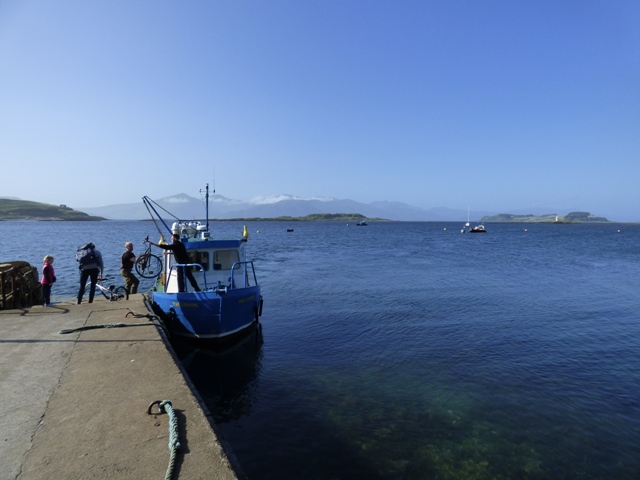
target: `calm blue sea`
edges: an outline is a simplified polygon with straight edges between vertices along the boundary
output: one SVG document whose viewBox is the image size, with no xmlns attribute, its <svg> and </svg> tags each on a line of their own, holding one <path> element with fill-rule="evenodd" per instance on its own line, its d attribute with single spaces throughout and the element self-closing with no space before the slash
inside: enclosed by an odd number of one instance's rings
<svg viewBox="0 0 640 480">
<path fill-rule="evenodd" d="M 249 479 L 639 479 L 640 471 L 640 225 L 487 225 L 488 234 L 460 234 L 461 223 L 372 223 L 365 227 L 338 223 L 249 222 L 249 257 L 254 260 L 264 299 L 262 340 L 255 336 L 225 354 L 179 349 L 179 354 Z M 39 267 L 44 254 L 54 254 L 58 280 L 52 291 L 54 301 L 73 298 L 78 287 L 74 247 L 92 240 L 102 252 L 109 272 L 121 285 L 118 269 L 124 241 L 132 240 L 140 254 L 144 236 L 159 237 L 152 222 L 0 222 L 0 261 L 26 260 Z M 243 223 L 215 222 L 216 236 L 239 237 Z"/>
</svg>

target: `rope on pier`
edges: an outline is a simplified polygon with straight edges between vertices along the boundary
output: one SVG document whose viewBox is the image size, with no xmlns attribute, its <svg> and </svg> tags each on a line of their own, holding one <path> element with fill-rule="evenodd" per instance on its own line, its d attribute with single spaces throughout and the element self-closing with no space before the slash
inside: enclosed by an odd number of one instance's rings
<svg viewBox="0 0 640 480">
<path fill-rule="evenodd" d="M 146 313 L 140 313 L 129 311 L 124 317 L 129 317 L 130 315 L 135 318 L 146 318 L 150 320 L 152 325 L 153 324 L 160 326 L 168 337 L 169 333 L 165 323 L 161 317 L 153 313 L 148 312 Z"/>
<path fill-rule="evenodd" d="M 167 413 L 169 416 L 169 441 L 168 445 L 170 452 L 170 457 L 169 462 L 165 476 L 165 480 L 171 480 L 173 473 L 177 452 L 180 446 L 178 431 L 178 421 L 174 411 L 170 400 L 163 400 L 165 401 L 156 400 L 149 405 L 147 414 L 152 415 L 151 409 L 154 405 L 158 405 L 161 413 Z"/>
<path fill-rule="evenodd" d="M 166 327 L 157 315 L 150 313 L 142 314 L 130 311 L 124 316 L 127 317 L 132 316 L 135 318 L 148 318 L 150 321 L 146 323 L 125 323 L 103 324 L 85 326 L 72 329 L 61 330 L 58 334 L 67 334 L 80 331 L 103 328 L 113 328 L 130 327 L 154 325 L 163 328 L 166 332 Z"/>
<path fill-rule="evenodd" d="M 129 311 L 125 316 L 125 317 L 129 317 L 130 315 L 135 318 L 147 318 L 151 320 L 159 320 L 158 316 L 152 313 L 143 313 L 145 314 L 138 313 L 131 311 Z"/>
<path fill-rule="evenodd" d="M 58 334 L 67 334 L 80 331 L 103 328 L 117 328 L 126 327 L 145 326 L 149 326 L 151 325 L 163 328 L 165 327 L 160 323 L 152 322 L 145 323 L 122 323 L 108 324 L 92 325 L 86 326 L 70 329 L 61 330 Z"/>
</svg>

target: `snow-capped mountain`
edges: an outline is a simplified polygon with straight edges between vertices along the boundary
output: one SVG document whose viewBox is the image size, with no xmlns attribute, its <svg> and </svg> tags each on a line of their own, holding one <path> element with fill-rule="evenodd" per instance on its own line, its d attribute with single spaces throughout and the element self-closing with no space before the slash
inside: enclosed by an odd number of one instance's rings
<svg viewBox="0 0 640 480">
<path fill-rule="evenodd" d="M 427 210 L 398 202 L 379 201 L 366 204 L 347 199 L 339 199 L 323 197 L 303 198 L 285 194 L 266 197 L 257 197 L 248 202 L 230 199 L 215 193 L 209 200 L 209 218 L 214 219 L 247 218 L 273 218 L 283 216 L 298 217 L 316 213 L 358 213 L 370 218 L 380 218 L 399 221 L 436 221 L 466 219 L 466 212 L 440 208 Z M 182 193 L 163 198 L 155 201 L 159 206 L 182 220 L 201 219 L 205 217 L 205 208 L 204 199 L 197 199 Z M 134 204 L 118 204 L 99 207 L 76 208 L 81 211 L 114 220 L 137 220 L 148 219 L 149 215 L 142 201 Z"/>
</svg>

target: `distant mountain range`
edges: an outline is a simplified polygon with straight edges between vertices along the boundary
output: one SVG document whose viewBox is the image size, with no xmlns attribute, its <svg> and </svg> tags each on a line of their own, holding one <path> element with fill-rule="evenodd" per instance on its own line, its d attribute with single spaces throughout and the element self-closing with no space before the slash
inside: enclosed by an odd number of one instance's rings
<svg viewBox="0 0 640 480">
<path fill-rule="evenodd" d="M 366 204 L 346 199 L 324 198 L 302 198 L 289 195 L 282 195 L 260 198 L 247 202 L 227 198 L 221 195 L 216 194 L 209 197 L 209 219 L 274 219 L 280 217 L 292 217 L 301 219 L 308 216 L 328 214 L 362 215 L 370 219 L 382 219 L 394 221 L 452 221 L 467 222 L 467 210 L 441 207 L 437 208 L 424 209 L 399 202 L 378 201 Z M 16 197 L 0 197 L 0 202 L 4 199 L 6 210 L 0 209 L 0 220 L 21 219 L 45 219 L 56 220 L 65 219 L 92 220 L 102 218 L 112 220 L 149 220 L 150 216 L 142 200 L 135 203 L 71 209 L 65 205 L 56 206 L 21 200 Z M 183 194 L 178 194 L 156 200 L 158 213 L 167 220 L 172 221 L 174 216 L 181 220 L 205 219 L 205 210 L 204 199 L 199 199 Z M 550 221 L 545 217 L 562 217 L 562 221 L 609 221 L 605 218 L 593 216 L 587 212 L 572 212 L 565 217 L 554 213 L 534 214 L 546 218 L 535 218 L 533 213 L 521 214 L 508 214 L 473 210 L 470 218 L 470 222 L 515 222 Z M 82 212 L 92 216 L 87 218 L 79 218 L 84 216 Z M 39 207 L 37 212 L 33 210 L 35 204 Z M 15 204 L 20 204 L 20 208 L 16 210 Z M 10 210 L 8 204 L 14 205 Z"/>
<path fill-rule="evenodd" d="M 209 196 L 209 218 L 214 219 L 259 218 L 274 218 L 284 216 L 301 217 L 312 214 L 335 213 L 354 213 L 361 214 L 369 218 L 379 218 L 397 221 L 466 221 L 468 211 L 443 208 L 423 209 L 398 202 L 379 201 L 366 204 L 347 199 L 319 198 L 306 199 L 289 195 L 284 195 L 262 198 L 249 202 L 230 199 L 218 194 Z M 204 199 L 198 199 L 182 193 L 159 199 L 153 199 L 156 203 L 181 220 L 203 219 L 205 215 Z M 150 218 L 142 200 L 138 203 L 109 205 L 101 207 L 79 207 L 80 211 L 114 220 L 138 220 Z M 476 219 L 496 212 L 473 212 Z M 165 213 L 160 209 L 160 215 Z"/>
</svg>

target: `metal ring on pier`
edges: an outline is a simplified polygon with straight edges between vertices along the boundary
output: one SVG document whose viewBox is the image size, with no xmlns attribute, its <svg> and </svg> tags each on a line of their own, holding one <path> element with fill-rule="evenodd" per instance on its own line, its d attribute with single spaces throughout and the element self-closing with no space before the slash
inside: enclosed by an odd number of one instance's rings
<svg viewBox="0 0 640 480">
<path fill-rule="evenodd" d="M 160 406 L 160 404 L 163 402 L 160 400 L 156 400 L 149 405 L 147 411 L 148 415 L 155 415 L 151 410 L 154 405 L 158 405 L 159 407 L 159 412 L 155 414 L 161 414 L 166 412 Z"/>
</svg>

